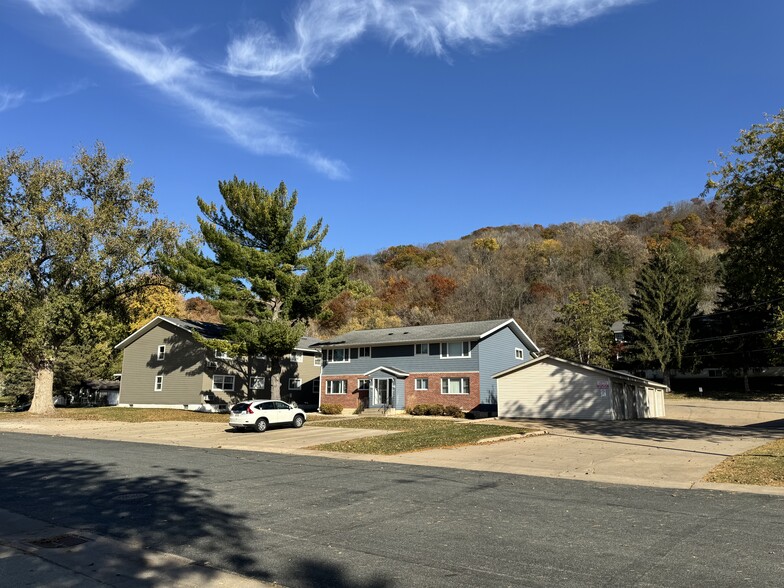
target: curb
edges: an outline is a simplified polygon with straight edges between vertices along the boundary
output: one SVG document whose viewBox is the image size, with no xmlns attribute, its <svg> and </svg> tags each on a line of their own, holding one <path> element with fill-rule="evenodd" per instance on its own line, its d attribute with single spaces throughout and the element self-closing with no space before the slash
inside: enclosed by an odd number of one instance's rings
<svg viewBox="0 0 784 588">
<path fill-rule="evenodd" d="M 549 434 L 548 430 L 538 430 L 520 434 L 510 434 L 501 436 L 486 438 L 477 441 L 474 443 L 478 445 L 516 439 L 521 439 L 540 436 Z"/>
</svg>

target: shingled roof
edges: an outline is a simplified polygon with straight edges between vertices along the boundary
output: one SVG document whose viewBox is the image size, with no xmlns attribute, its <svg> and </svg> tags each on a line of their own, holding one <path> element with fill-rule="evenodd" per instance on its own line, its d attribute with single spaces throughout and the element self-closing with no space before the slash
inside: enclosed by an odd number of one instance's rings
<svg viewBox="0 0 784 588">
<path fill-rule="evenodd" d="M 115 348 L 119 349 L 123 349 L 160 323 L 164 322 L 189 332 L 195 332 L 208 339 L 218 339 L 222 337 L 226 329 L 224 324 L 200 321 L 195 321 L 163 316 L 158 316 L 153 319 L 116 345 Z M 303 351 L 312 350 L 319 340 L 311 337 L 302 337 L 294 349 Z"/>
<path fill-rule="evenodd" d="M 484 338 L 508 325 L 533 351 L 538 352 L 538 348 L 535 344 L 513 319 L 497 319 L 493 320 L 390 328 L 352 331 L 318 343 L 315 347 L 340 347 L 361 346 L 458 340 L 475 340 Z"/>
</svg>

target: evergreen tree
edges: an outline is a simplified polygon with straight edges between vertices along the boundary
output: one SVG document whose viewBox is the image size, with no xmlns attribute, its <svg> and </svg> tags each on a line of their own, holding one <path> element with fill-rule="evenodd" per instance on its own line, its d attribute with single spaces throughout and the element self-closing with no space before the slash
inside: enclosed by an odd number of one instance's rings
<svg viewBox="0 0 784 588">
<path fill-rule="evenodd" d="M 620 297 L 611 287 L 591 288 L 589 293 L 573 292 L 569 295 L 568 303 L 558 309 L 559 316 L 555 319 L 556 324 L 554 353 L 564 358 L 603 367 L 610 367 L 613 356 L 614 337 L 610 326 L 622 316 Z"/>
<path fill-rule="evenodd" d="M 292 351 L 303 334 L 309 321 L 321 314 L 324 303 L 346 287 L 351 269 L 342 251 L 325 250 L 321 244 L 327 232 L 320 219 L 310 228 L 304 217 L 294 221 L 297 193 L 289 194 L 284 182 L 271 192 L 255 183 L 234 178 L 217 184 L 226 206 L 219 206 L 196 198 L 203 217 L 198 219 L 202 237 L 213 256 L 203 255 L 198 243 L 190 242 L 168 261 L 166 271 L 176 281 L 192 291 L 199 293 L 218 310 L 226 329 L 222 340 L 200 339 L 205 346 L 228 352 L 248 385 L 254 376 L 254 357 L 266 357 L 273 399 L 280 399 L 280 378 L 283 358 Z"/>
<path fill-rule="evenodd" d="M 670 243 L 656 250 L 649 261 L 641 270 L 632 295 L 626 328 L 630 354 L 642 365 L 655 367 L 662 372 L 665 384 L 669 386 L 671 369 L 680 368 L 685 350 L 690 338 L 691 319 L 696 314 L 700 291 L 695 283 L 693 271 L 689 266 L 684 254 L 678 243 Z"/>
</svg>

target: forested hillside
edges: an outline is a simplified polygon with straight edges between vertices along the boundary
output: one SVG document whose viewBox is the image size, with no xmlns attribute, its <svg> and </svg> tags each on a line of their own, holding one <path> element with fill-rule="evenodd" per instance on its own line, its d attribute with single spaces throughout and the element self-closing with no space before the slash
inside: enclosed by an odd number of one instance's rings
<svg viewBox="0 0 784 588">
<path fill-rule="evenodd" d="M 716 300 L 718 285 L 718 255 L 723 249 L 724 213 L 721 203 L 696 197 L 647 214 L 631 214 L 619 220 L 551 225 L 511 225 L 481 228 L 457 240 L 429 244 L 393 246 L 376 254 L 355 258 L 354 278 L 368 285 L 342 294 L 328 304 L 328 315 L 318 323 L 320 334 L 331 334 L 352 329 L 476 320 L 505 317 L 514 317 L 540 346 L 554 352 L 560 351 L 557 333 L 559 310 L 572 299 L 578 299 L 593 290 L 617 294 L 619 301 L 612 318 L 617 321 L 624 317 L 639 272 L 654 250 L 674 241 L 684 245 L 694 274 L 700 279 L 700 309 L 710 311 Z"/>
</svg>

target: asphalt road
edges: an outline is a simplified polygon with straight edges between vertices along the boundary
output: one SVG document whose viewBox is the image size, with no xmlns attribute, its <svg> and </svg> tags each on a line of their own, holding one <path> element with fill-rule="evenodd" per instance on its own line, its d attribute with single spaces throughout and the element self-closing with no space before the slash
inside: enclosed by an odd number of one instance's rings
<svg viewBox="0 0 784 588">
<path fill-rule="evenodd" d="M 292 587 L 483 586 L 781 586 L 784 575 L 784 497 L 635 487 L 450 469 L 284 455 L 0 433 L 0 497 L 2 508 L 27 516 L 180 555 L 205 564 L 205 585 L 213 567 Z"/>
</svg>

